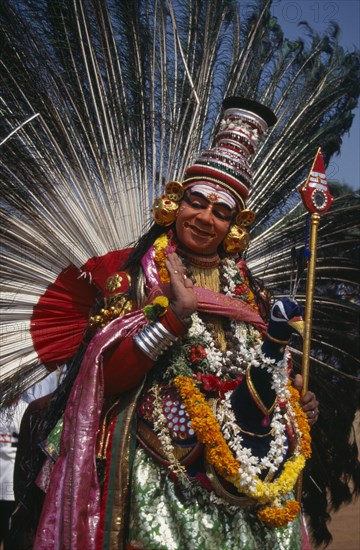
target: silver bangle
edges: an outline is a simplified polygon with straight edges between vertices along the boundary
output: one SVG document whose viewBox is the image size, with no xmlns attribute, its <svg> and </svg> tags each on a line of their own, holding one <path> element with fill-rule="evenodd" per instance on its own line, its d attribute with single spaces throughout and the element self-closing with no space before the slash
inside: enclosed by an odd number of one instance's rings
<svg viewBox="0 0 360 550">
<path fill-rule="evenodd" d="M 135 335 L 133 339 L 135 343 L 151 360 L 156 361 L 160 355 L 177 341 L 177 337 L 172 334 L 159 322 L 154 322 L 156 323 L 146 325 Z"/>
</svg>

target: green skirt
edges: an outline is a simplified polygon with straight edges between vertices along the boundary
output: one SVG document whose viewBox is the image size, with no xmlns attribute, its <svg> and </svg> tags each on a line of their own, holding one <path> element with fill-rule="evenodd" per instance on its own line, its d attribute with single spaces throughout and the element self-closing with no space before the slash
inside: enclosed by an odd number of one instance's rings
<svg viewBox="0 0 360 550">
<path fill-rule="evenodd" d="M 197 498 L 185 496 L 169 477 L 168 472 L 160 466 L 140 448 L 137 448 L 132 477 L 129 541 L 135 547 L 148 550 L 290 550 L 301 550 L 302 544 L 301 518 L 299 517 L 285 527 L 277 528 L 268 528 L 258 520 L 254 510 L 235 508 L 214 500 L 211 493 L 200 491 Z"/>
</svg>

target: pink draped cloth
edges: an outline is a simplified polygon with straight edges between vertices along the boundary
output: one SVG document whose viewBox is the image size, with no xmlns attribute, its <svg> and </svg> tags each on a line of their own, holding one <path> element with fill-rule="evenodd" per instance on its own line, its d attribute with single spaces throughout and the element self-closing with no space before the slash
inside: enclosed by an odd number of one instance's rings
<svg viewBox="0 0 360 550">
<path fill-rule="evenodd" d="M 236 321 L 242 321 L 251 324 L 263 333 L 266 329 L 267 325 L 258 313 L 255 312 L 254 309 L 245 302 L 240 299 L 234 298 L 230 296 L 224 296 L 210 290 L 204 289 L 200 287 L 195 287 L 195 291 L 198 298 L 198 311 L 204 311 L 218 315 L 228 317 Z"/>
<path fill-rule="evenodd" d="M 104 352 L 113 345 L 127 337 L 131 337 L 146 321 L 142 312 L 137 311 L 114 320 L 96 335 L 90 343 L 68 400 L 65 412 L 60 447 L 60 455 L 54 466 L 38 528 L 34 547 L 38 550 L 95 550 L 97 533 L 100 519 L 100 489 L 97 476 L 95 452 L 104 392 L 102 361 Z M 198 310 L 219 315 L 252 324 L 262 332 L 267 327 L 260 316 L 246 303 L 239 299 L 226 296 L 194 286 L 198 301 Z M 170 285 L 160 285 L 152 256 L 148 255 L 144 267 L 147 278 L 146 287 L 149 293 L 149 302 L 158 294 L 171 295 Z"/>
<path fill-rule="evenodd" d="M 86 353 L 66 406 L 60 446 L 60 455 L 54 467 L 49 488 L 45 500 L 36 536 L 34 548 L 38 550 L 95 550 L 97 533 L 100 517 L 100 491 L 96 468 L 95 451 L 103 398 L 102 356 L 104 352 L 116 342 L 133 335 L 145 321 L 143 313 L 135 312 L 113 321 L 93 338 Z"/>
<path fill-rule="evenodd" d="M 264 332 L 267 326 L 259 314 L 257 314 L 251 306 L 240 299 L 220 294 L 214 291 L 195 286 L 194 289 L 197 297 L 198 305 L 197 310 L 230 318 L 236 321 L 242 321 L 251 324 L 260 331 Z M 151 301 L 156 295 L 163 294 L 170 298 L 171 294 L 170 284 L 161 284 L 155 262 L 155 250 L 152 246 L 144 256 L 141 262 L 146 278 L 146 285 L 149 301 Z"/>
</svg>

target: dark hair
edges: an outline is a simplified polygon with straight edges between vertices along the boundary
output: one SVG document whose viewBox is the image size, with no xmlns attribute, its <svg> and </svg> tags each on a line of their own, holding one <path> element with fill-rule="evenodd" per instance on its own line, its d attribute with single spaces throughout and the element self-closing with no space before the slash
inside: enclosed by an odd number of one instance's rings
<svg viewBox="0 0 360 550">
<path fill-rule="evenodd" d="M 246 272 L 247 278 L 249 282 L 249 286 L 251 290 L 255 296 L 256 302 L 259 308 L 259 313 L 265 322 L 268 322 L 269 318 L 270 310 L 270 300 L 271 294 L 266 288 L 262 280 L 255 278 L 252 274 L 250 269 L 246 265 Z"/>
</svg>

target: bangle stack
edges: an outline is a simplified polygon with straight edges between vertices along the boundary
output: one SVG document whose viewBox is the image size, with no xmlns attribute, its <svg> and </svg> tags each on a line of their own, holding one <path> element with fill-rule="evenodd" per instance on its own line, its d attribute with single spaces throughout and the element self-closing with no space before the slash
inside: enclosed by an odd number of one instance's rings
<svg viewBox="0 0 360 550">
<path fill-rule="evenodd" d="M 151 360 L 156 361 L 160 355 L 177 341 L 177 337 L 172 334 L 159 322 L 155 322 L 144 326 L 134 337 L 134 342 Z"/>
</svg>

